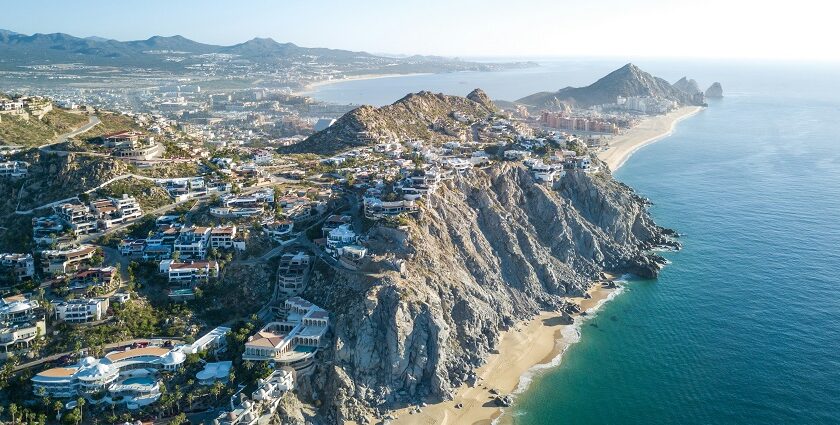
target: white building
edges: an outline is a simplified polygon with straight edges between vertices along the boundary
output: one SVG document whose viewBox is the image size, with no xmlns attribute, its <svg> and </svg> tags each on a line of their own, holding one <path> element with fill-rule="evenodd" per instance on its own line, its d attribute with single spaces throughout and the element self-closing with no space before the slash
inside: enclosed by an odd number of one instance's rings
<svg viewBox="0 0 840 425">
<path fill-rule="evenodd" d="M 351 229 L 349 224 L 344 224 L 331 230 L 327 238 L 326 247 L 326 252 L 335 256 L 339 256 L 339 249 L 347 246 L 356 244 L 358 240 L 358 237 L 355 232 Z"/>
<path fill-rule="evenodd" d="M 159 269 L 160 273 L 167 275 L 169 283 L 180 283 L 185 284 L 202 282 L 206 282 L 211 278 L 218 277 L 219 267 L 217 261 L 196 261 L 188 263 L 176 262 L 173 260 L 162 260 L 159 265 Z"/>
<path fill-rule="evenodd" d="M 6 274 L 19 281 L 26 279 L 30 279 L 34 277 L 35 269 L 34 260 L 32 254 L 4 253 L 0 255 L 0 277 Z"/>
<path fill-rule="evenodd" d="M 0 163 L 0 177 L 5 177 L 18 178 L 25 177 L 28 173 L 28 168 L 29 164 L 23 161 L 4 161 Z"/>
<path fill-rule="evenodd" d="M 286 317 L 284 321 L 271 322 L 266 325 L 246 342 L 243 360 L 272 362 L 277 367 L 287 366 L 293 368 L 300 374 L 310 374 L 314 367 L 314 357 L 321 346 L 329 325 L 329 314 L 319 307 L 299 297 L 293 297 L 286 300 L 284 307 Z"/>
<path fill-rule="evenodd" d="M 45 370 L 32 377 L 33 394 L 43 394 L 55 398 L 73 398 L 81 396 L 97 403 L 103 402 L 111 404 L 124 403 L 130 410 L 151 404 L 158 400 L 161 394 L 157 378 L 159 370 L 174 371 L 180 368 L 186 358 L 179 347 L 172 349 L 157 347 L 145 347 L 111 352 L 100 359 L 86 357 L 73 366 L 67 367 L 58 367 Z"/>
<path fill-rule="evenodd" d="M 82 264 L 91 259 L 96 252 L 96 248 L 90 245 L 80 245 L 82 246 L 72 248 L 53 250 L 47 250 L 41 251 L 41 262 L 45 273 L 54 275 L 63 274 L 78 270 Z"/>
<path fill-rule="evenodd" d="M 53 305 L 56 320 L 71 323 L 84 323 L 102 320 L 106 318 L 109 305 L 109 298 L 93 298 L 89 299 L 73 299 L 68 301 L 54 302 Z"/>
</svg>

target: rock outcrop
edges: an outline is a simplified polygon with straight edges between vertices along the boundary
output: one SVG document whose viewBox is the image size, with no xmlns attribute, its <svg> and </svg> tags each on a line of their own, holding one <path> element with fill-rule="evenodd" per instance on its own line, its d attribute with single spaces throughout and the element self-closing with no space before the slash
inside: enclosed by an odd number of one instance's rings
<svg viewBox="0 0 840 425">
<path fill-rule="evenodd" d="M 374 274 L 354 273 L 325 268 L 317 270 L 304 296 L 331 311 L 334 318 L 332 346 L 323 353 L 321 365 L 312 380 L 323 403 L 321 414 L 331 424 L 422 400 L 447 399 L 458 386 L 471 378 L 473 371 L 497 345 L 502 331 L 544 309 L 572 311 L 562 297 L 582 294 L 603 271 L 655 276 L 665 260 L 648 250 L 658 245 L 679 246 L 668 239 L 670 232 L 654 224 L 646 210 L 646 201 L 605 172 L 597 173 L 571 172 L 551 186 L 536 183 L 523 165 L 503 163 L 484 169 L 475 169 L 449 182 L 424 201 L 420 216 L 407 227 L 407 240 L 389 254 L 406 263 L 402 272 L 385 268 Z"/>
<path fill-rule="evenodd" d="M 723 98 L 723 90 L 721 84 L 718 82 L 714 82 L 705 92 L 705 98 Z"/>
</svg>

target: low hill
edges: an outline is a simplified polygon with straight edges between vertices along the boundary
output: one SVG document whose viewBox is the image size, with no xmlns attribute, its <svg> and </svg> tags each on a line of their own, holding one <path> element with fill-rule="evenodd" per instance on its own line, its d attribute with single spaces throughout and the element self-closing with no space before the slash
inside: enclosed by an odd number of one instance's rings
<svg viewBox="0 0 840 425">
<path fill-rule="evenodd" d="M 50 142 L 59 135 L 72 131 L 88 122 L 88 117 L 80 114 L 71 113 L 60 109 L 56 108 L 46 113 L 42 119 L 31 116 L 0 115 L 0 145 L 12 145 L 35 146 Z"/>
<path fill-rule="evenodd" d="M 450 140 L 469 130 L 469 123 L 483 119 L 495 112 L 496 107 L 483 91 L 476 89 L 466 97 L 437 94 L 426 91 L 410 94 L 392 104 L 378 108 L 366 105 L 350 111 L 325 130 L 318 132 L 301 142 L 284 149 L 289 153 L 303 153 L 332 154 L 356 147 L 374 144 L 381 140 L 395 140 L 420 139 L 432 142 Z"/>
<path fill-rule="evenodd" d="M 614 103 L 618 96 L 630 97 L 637 96 L 652 96 L 676 101 L 682 104 L 692 104 L 692 100 L 690 95 L 674 87 L 664 79 L 655 77 L 632 64 L 628 64 L 614 71 L 590 85 L 585 87 L 567 87 L 555 92 L 539 92 L 520 99 L 516 102 L 526 105 L 540 108 L 547 107 L 555 107 L 562 103 L 569 104 L 584 108 L 604 104 Z"/>
</svg>

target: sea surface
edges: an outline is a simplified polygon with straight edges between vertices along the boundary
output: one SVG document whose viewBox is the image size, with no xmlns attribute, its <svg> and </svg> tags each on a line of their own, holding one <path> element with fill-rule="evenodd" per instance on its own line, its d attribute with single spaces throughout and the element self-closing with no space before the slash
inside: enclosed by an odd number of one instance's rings
<svg viewBox="0 0 840 425">
<path fill-rule="evenodd" d="M 721 81 L 726 98 L 710 101 L 707 109 L 679 124 L 674 135 L 638 151 L 615 175 L 656 204 L 650 209 L 657 222 L 682 233 L 683 251 L 663 254 L 671 261 L 657 280 L 630 280 L 622 293 L 581 326 L 579 342 L 566 351 L 559 366 L 538 373 L 505 416 L 515 424 L 840 424 L 840 135 L 840 65 L 763 63 L 639 62 L 639 66 L 672 82 L 684 75 L 697 79 L 702 87 Z M 496 99 L 515 99 L 537 91 L 587 83 L 624 64 L 620 61 L 554 61 L 536 69 L 491 73 L 462 73 L 348 82 L 323 87 L 314 97 L 340 102 L 385 104 L 415 90 L 426 89 L 462 95 L 480 86 Z"/>
</svg>

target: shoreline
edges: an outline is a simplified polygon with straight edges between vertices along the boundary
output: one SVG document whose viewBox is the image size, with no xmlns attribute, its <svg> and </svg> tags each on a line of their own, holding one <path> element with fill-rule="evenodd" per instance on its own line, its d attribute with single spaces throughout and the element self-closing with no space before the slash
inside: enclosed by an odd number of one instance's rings
<svg viewBox="0 0 840 425">
<path fill-rule="evenodd" d="M 401 74 L 398 73 L 394 74 L 363 74 L 337 79 L 330 79 L 315 81 L 308 83 L 300 90 L 295 91 L 291 94 L 298 96 L 311 96 L 318 88 L 339 83 L 355 81 L 359 81 L 379 79 L 401 77 L 428 75 L 432 75 L 434 73 L 411 73 Z"/>
<path fill-rule="evenodd" d="M 673 134 L 677 124 L 681 121 L 699 113 L 704 108 L 699 106 L 685 106 L 661 116 L 648 117 L 644 119 L 637 125 L 627 130 L 625 134 L 618 135 L 609 140 L 608 148 L 598 153 L 598 158 L 605 162 L 613 173 L 617 170 L 636 152 L 640 149 L 663 139 Z"/>
<path fill-rule="evenodd" d="M 597 282 L 586 292 L 591 298 L 573 297 L 567 298 L 581 306 L 581 313 L 572 315 L 573 320 L 571 324 L 560 323 L 561 313 L 543 311 L 533 319 L 519 323 L 503 333 L 496 351 L 487 358 L 485 364 L 475 370 L 478 379 L 474 387 L 465 384 L 456 390 L 453 399 L 422 407 L 419 413 L 410 413 L 412 406 L 390 412 L 395 418 L 388 423 L 409 425 L 432 424 L 461 424 L 488 425 L 496 423 L 509 424 L 511 419 L 505 419 L 503 407 L 495 406 L 492 390 L 496 390 L 499 395 L 517 396 L 529 386 L 532 378 L 543 370 L 555 367 L 560 364 L 566 350 L 580 339 L 579 327 L 607 302 L 622 292 L 623 286 L 605 287 L 604 282 Z M 528 346 L 529 350 L 522 350 L 521 346 Z M 459 404 L 463 404 L 462 408 L 455 408 Z"/>
</svg>

